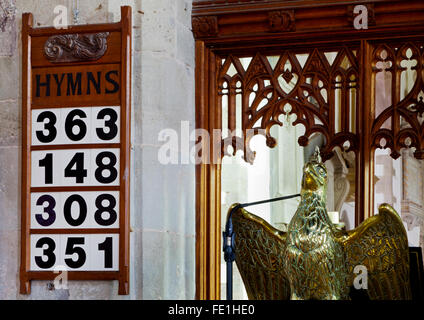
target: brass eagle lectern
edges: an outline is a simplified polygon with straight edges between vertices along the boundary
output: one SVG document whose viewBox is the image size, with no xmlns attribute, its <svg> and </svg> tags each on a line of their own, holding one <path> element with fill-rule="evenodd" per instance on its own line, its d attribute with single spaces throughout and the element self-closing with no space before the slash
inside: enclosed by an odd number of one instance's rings
<svg viewBox="0 0 424 320">
<path fill-rule="evenodd" d="M 307 299 L 330 300 L 349 299 L 349 290 L 358 274 L 354 272 L 356 265 L 367 271 L 368 296 L 372 299 L 411 299 L 409 272 L 409 260 L 407 234 L 400 217 L 390 205 L 384 204 L 379 207 L 379 213 L 363 222 L 359 227 L 350 231 L 344 231 L 336 228 L 329 219 L 326 208 L 327 171 L 317 150 L 308 163 L 304 166 L 303 173 L 300 204 L 288 227 L 288 232 L 283 232 L 274 228 L 264 220 L 241 208 L 232 213 L 235 237 L 236 261 L 248 294 L 249 299 Z"/>
</svg>

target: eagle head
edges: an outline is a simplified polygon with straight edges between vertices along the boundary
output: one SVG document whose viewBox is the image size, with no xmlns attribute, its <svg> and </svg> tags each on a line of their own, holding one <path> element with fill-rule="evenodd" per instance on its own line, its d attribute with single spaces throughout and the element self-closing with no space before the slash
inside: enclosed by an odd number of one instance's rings
<svg viewBox="0 0 424 320">
<path fill-rule="evenodd" d="M 327 178 L 327 171 L 325 166 L 322 161 L 320 154 L 319 148 L 317 147 L 315 152 L 310 159 L 304 166 L 303 170 L 302 187 L 302 192 L 311 192 L 320 193 L 324 198 L 326 194 Z"/>
</svg>

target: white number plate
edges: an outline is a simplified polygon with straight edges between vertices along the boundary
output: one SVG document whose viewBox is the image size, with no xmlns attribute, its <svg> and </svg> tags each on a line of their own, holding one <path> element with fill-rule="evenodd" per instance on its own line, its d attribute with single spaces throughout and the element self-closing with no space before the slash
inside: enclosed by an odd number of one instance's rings
<svg viewBox="0 0 424 320">
<path fill-rule="evenodd" d="M 31 154 L 31 187 L 79 186 L 118 186 L 120 173 L 120 149 L 91 149 L 89 150 L 63 150 L 41 151 L 33 151 Z"/>
<path fill-rule="evenodd" d="M 32 145 L 36 146 L 43 145 L 91 144 L 104 143 L 120 143 L 120 107 L 90 107 L 88 108 L 70 108 L 48 109 L 42 109 L 32 110 Z"/>
<path fill-rule="evenodd" d="M 53 235 L 31 235 L 31 270 L 34 271 L 98 271 L 117 271 L 119 268 L 119 234 L 84 234 L 74 235 L 70 234 L 64 235 Z"/>
<path fill-rule="evenodd" d="M 31 229 L 74 229 L 119 228 L 119 191 L 114 192 L 72 192 L 54 193 L 31 193 Z"/>
</svg>

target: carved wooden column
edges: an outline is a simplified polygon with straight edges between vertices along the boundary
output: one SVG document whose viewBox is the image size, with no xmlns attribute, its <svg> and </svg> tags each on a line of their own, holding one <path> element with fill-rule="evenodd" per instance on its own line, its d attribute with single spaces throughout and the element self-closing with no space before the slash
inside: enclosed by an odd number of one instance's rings
<svg viewBox="0 0 424 320">
<path fill-rule="evenodd" d="M 356 226 L 373 214 L 374 199 L 373 185 L 374 187 L 374 153 L 371 147 L 371 127 L 372 123 L 371 119 L 374 119 L 374 111 L 375 91 L 373 85 L 375 82 L 375 78 L 372 72 L 370 63 L 371 59 L 371 47 L 366 40 L 362 40 L 361 45 L 362 58 L 361 65 L 363 66 L 361 76 L 361 84 L 363 92 L 362 98 L 360 102 L 360 120 L 359 133 L 361 146 L 358 154 L 356 158 L 356 173 L 355 196 L 356 200 L 355 213 L 355 222 Z"/>
<path fill-rule="evenodd" d="M 212 139 L 201 138 L 202 163 L 196 165 L 196 244 L 196 299 L 207 300 L 220 299 L 220 267 L 221 245 L 221 216 L 220 212 L 221 204 L 221 171 L 220 158 L 218 163 L 214 162 L 214 153 L 215 147 Z M 205 46 L 204 42 L 197 40 L 196 45 L 196 128 L 211 132 L 218 127 L 216 122 L 220 120 L 220 114 L 215 112 L 216 101 L 214 92 L 216 91 L 215 56 L 212 51 Z"/>
</svg>

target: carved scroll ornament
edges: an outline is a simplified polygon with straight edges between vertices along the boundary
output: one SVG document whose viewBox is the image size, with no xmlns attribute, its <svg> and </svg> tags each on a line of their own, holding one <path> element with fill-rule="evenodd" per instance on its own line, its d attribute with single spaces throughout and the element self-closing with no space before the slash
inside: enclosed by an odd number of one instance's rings
<svg viewBox="0 0 424 320">
<path fill-rule="evenodd" d="M 104 33 L 88 34 L 78 34 L 56 35 L 51 37 L 46 41 L 44 51 L 45 49 L 45 54 L 48 60 L 53 63 L 85 61 L 94 61 L 99 59 L 104 55 L 107 50 L 107 39 L 109 35 L 109 32 L 102 32 Z"/>
<path fill-rule="evenodd" d="M 218 21 L 216 16 L 208 16 L 204 17 L 194 17 L 192 20 L 192 30 L 196 37 L 205 37 L 216 36 L 218 33 Z"/>
<path fill-rule="evenodd" d="M 294 10 L 288 10 L 284 11 L 275 11 L 269 12 L 268 21 L 269 19 L 269 27 L 271 32 L 296 31 L 295 30 L 295 19 Z"/>
</svg>

